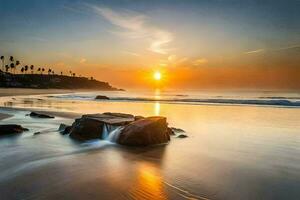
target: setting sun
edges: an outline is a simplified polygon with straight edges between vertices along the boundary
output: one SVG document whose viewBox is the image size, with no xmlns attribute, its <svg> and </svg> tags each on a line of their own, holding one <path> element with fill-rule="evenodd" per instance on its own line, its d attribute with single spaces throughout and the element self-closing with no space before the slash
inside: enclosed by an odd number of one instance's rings
<svg viewBox="0 0 300 200">
<path fill-rule="evenodd" d="M 159 80 L 161 80 L 162 76 L 160 72 L 159 73 L 158 71 L 153 74 L 154 79 L 158 81 Z"/>
</svg>

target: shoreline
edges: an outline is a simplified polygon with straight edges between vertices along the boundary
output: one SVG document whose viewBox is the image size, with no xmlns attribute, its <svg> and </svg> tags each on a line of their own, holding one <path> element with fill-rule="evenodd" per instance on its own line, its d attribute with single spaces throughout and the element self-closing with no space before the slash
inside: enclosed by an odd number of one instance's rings
<svg viewBox="0 0 300 200">
<path fill-rule="evenodd" d="M 0 88 L 0 97 L 18 96 L 27 95 L 33 95 L 50 94 L 56 94 L 69 93 L 73 93 L 82 90 L 74 90 L 56 89 L 33 89 L 15 88 Z"/>
<path fill-rule="evenodd" d="M 21 88 L 0 88 L 0 97 L 18 96 L 27 95 L 31 95 L 54 94 L 64 94 L 80 92 L 90 92 L 97 91 L 101 92 L 106 91 L 115 91 L 113 90 L 106 90 L 88 89 L 39 89 Z"/>
<path fill-rule="evenodd" d="M 0 110 L 0 121 L 11 117 L 14 116 L 6 113 L 4 113 L 2 112 L 1 107 Z"/>
<path fill-rule="evenodd" d="M 8 107 L 4 107 L 0 106 L 0 120 L 6 119 L 12 117 L 13 115 L 5 113 L 5 111 L 20 111 L 37 112 L 43 114 L 51 115 L 52 116 L 57 117 L 61 117 L 71 119 L 73 119 L 81 117 L 84 114 L 82 113 L 78 113 L 63 111 L 50 111 L 32 108 L 20 108 Z"/>
</svg>

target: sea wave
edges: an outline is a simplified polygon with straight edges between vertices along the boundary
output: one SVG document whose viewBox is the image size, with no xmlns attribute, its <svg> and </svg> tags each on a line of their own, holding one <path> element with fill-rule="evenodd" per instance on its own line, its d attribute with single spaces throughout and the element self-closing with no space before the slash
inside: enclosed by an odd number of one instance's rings
<svg viewBox="0 0 300 200">
<path fill-rule="evenodd" d="M 300 101 L 281 100 L 275 99 L 277 100 L 266 100 L 246 99 L 170 99 L 157 99 L 137 98 L 113 98 L 110 100 L 115 101 L 132 101 L 157 102 L 161 102 L 188 103 L 202 103 L 223 104 L 238 104 L 257 105 L 261 105 L 280 106 L 300 106 Z"/>
<path fill-rule="evenodd" d="M 263 98 L 251 99 L 245 99 L 223 98 L 176 98 L 179 96 L 174 96 L 174 98 L 167 98 L 159 99 L 161 98 L 135 97 L 109 97 L 109 100 L 105 100 L 95 99 L 95 96 L 70 95 L 61 95 L 59 96 L 52 96 L 52 97 L 64 99 L 81 100 L 99 101 L 130 102 L 158 102 L 167 103 L 190 104 L 218 104 L 247 105 L 251 105 L 274 106 L 279 106 L 296 107 L 300 107 L 300 101 L 295 101 L 294 99 L 282 98 L 271 97 L 262 99 Z"/>
</svg>

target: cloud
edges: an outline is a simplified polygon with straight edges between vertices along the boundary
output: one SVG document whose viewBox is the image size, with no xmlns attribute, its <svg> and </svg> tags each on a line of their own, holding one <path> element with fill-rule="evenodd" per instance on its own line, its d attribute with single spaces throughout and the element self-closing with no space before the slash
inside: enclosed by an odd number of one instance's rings
<svg viewBox="0 0 300 200">
<path fill-rule="evenodd" d="M 261 53 L 265 51 L 265 49 L 255 49 L 257 50 L 254 50 L 250 51 L 244 53 L 246 54 L 252 54 Z"/>
<path fill-rule="evenodd" d="M 133 56 L 139 57 L 140 55 L 140 54 L 133 52 L 127 51 L 123 51 L 123 53 Z"/>
<path fill-rule="evenodd" d="M 84 64 L 87 60 L 85 58 L 81 58 L 79 62 L 79 63 Z"/>
<path fill-rule="evenodd" d="M 173 62 L 175 62 L 177 60 L 177 56 L 175 55 L 171 55 L 168 57 L 168 61 Z"/>
<path fill-rule="evenodd" d="M 206 64 L 208 61 L 208 60 L 204 58 L 202 58 L 195 60 L 193 63 L 193 65 L 197 66 Z"/>
<path fill-rule="evenodd" d="M 300 45 L 295 45 L 291 46 L 288 46 L 276 49 L 274 49 L 275 51 L 290 50 L 294 50 L 299 51 L 300 49 Z"/>
<path fill-rule="evenodd" d="M 121 36 L 126 37 L 132 39 L 136 39 L 141 38 L 149 40 L 149 45 L 148 50 L 157 53 L 162 54 L 166 54 L 171 50 L 166 46 L 173 41 L 173 34 L 167 31 L 157 27 L 149 23 L 148 17 L 142 14 L 126 10 L 118 11 L 113 10 L 109 8 L 101 7 L 93 5 L 95 6 L 91 6 L 95 11 L 99 15 L 103 17 L 112 24 L 121 29 L 116 31 L 111 31 L 111 32 Z"/>
<path fill-rule="evenodd" d="M 269 53 L 267 52 L 283 51 L 300 51 L 300 46 L 298 43 L 297 45 L 287 46 L 279 48 L 267 49 L 259 49 L 251 51 L 245 52 L 245 54 L 254 54 L 266 52 Z"/>
</svg>

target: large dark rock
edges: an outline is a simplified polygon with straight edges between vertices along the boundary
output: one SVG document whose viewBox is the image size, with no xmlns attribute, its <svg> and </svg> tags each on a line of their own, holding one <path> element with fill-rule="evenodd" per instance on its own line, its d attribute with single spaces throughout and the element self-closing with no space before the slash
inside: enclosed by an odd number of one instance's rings
<svg viewBox="0 0 300 200">
<path fill-rule="evenodd" d="M 105 127 L 106 129 L 110 129 L 113 127 L 126 125 L 133 121 L 134 121 L 134 116 L 129 114 L 117 113 L 104 113 L 102 114 L 92 114 L 84 115 L 80 118 L 75 120 L 75 121 L 70 129 L 70 137 L 71 137 L 78 140 L 84 140 L 97 139 L 97 138 L 101 139 L 105 139 L 103 134 L 105 134 Z M 107 132 L 110 130 L 106 130 Z"/>
<path fill-rule="evenodd" d="M 169 132 L 166 119 L 165 117 L 148 117 L 146 118 L 137 120 L 125 126 L 123 130 L 121 132 L 119 137 L 117 141 L 117 143 L 124 145 L 137 146 L 144 146 L 158 144 L 165 143 L 169 142 L 170 138 Z"/>
<path fill-rule="evenodd" d="M 21 125 L 13 124 L 9 124 L 5 125 L 0 125 L 0 135 L 12 134 L 21 133 L 25 131 L 29 131 L 28 130 L 27 128 L 23 128 Z"/>
<path fill-rule="evenodd" d="M 102 95 L 97 95 L 95 98 L 95 99 L 100 100 L 109 100 L 109 97 Z"/>
<path fill-rule="evenodd" d="M 129 114 L 117 113 L 111 113 L 107 112 L 100 114 L 92 114 L 84 115 L 80 118 L 75 120 L 71 127 L 63 124 L 60 125 L 59 131 L 64 134 L 70 133 L 70 137 L 79 140 L 102 139 L 108 139 L 123 145 L 138 146 L 143 146 L 166 143 L 170 141 L 170 135 L 175 135 L 174 130 L 168 127 L 167 121 L 165 117 L 149 117 L 145 118 L 141 116 L 134 116 Z"/>
<path fill-rule="evenodd" d="M 30 117 L 43 118 L 54 118 L 54 116 L 52 116 L 40 113 L 35 112 L 31 112 L 29 115 Z"/>
</svg>

